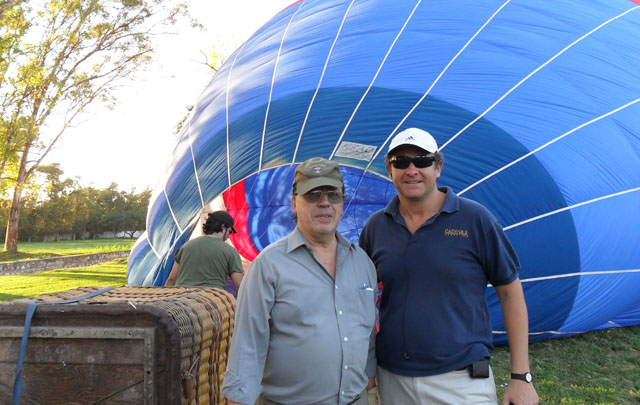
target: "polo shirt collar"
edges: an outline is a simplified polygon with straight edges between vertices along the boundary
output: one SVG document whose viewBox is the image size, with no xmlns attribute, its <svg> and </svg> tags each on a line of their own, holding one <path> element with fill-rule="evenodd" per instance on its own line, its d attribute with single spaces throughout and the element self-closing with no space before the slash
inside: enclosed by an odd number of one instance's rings
<svg viewBox="0 0 640 405">
<path fill-rule="evenodd" d="M 287 242 L 287 253 L 290 253 L 301 246 L 305 246 L 310 249 L 305 240 L 297 225 L 294 230 L 289 234 Z M 355 249 L 355 245 L 344 237 L 340 233 L 336 231 L 337 238 L 339 247 L 349 249 Z"/>
<path fill-rule="evenodd" d="M 459 198 L 453 191 L 450 187 L 438 187 L 438 190 L 446 193 L 444 201 L 442 206 L 439 211 L 439 213 L 451 213 L 455 212 L 459 210 Z M 399 199 L 397 194 L 384 209 L 384 213 L 391 216 L 394 219 L 401 215 L 399 211 Z"/>
<path fill-rule="evenodd" d="M 442 191 L 446 193 L 445 200 L 439 212 L 441 213 L 445 212 L 446 213 L 451 213 L 455 212 L 459 210 L 459 198 L 455 192 L 449 187 L 438 187 L 438 190 Z"/>
</svg>

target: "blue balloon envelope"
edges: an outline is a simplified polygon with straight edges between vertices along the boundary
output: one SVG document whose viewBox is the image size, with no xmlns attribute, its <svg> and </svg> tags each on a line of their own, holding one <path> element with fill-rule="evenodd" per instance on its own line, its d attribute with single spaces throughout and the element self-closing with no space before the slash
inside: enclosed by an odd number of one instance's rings
<svg viewBox="0 0 640 405">
<path fill-rule="evenodd" d="M 384 207 L 395 192 L 386 172 L 383 158 L 391 138 L 406 127 L 420 127 L 434 135 L 446 159 L 440 185 L 450 186 L 456 193 L 482 203 L 496 215 L 516 249 L 522 265 L 520 273 L 528 303 L 531 339 L 569 335 L 599 328 L 640 324 L 640 97 L 640 2 L 631 0 L 497 1 L 366 1 L 306 0 L 290 5 L 259 30 L 226 61 L 207 86 L 183 128 L 162 187 L 154 193 L 147 217 L 147 231 L 136 243 L 130 255 L 127 277 L 130 285 L 162 285 L 169 273 L 175 250 L 190 237 L 204 207 L 215 199 L 222 200 L 240 228 L 232 243 L 251 261 L 263 248 L 293 230 L 290 206 L 292 174 L 300 162 L 318 155 L 341 163 L 347 190 L 347 202 L 339 230 L 354 242 L 370 214 Z M 506 342 L 500 307 L 493 288 L 487 290 L 496 344 Z"/>
</svg>

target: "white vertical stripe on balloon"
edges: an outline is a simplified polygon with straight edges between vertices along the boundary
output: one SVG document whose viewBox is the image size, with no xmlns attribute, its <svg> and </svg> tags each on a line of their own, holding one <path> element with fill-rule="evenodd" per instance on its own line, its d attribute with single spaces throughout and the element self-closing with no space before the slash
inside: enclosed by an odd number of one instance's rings
<svg viewBox="0 0 640 405">
<path fill-rule="evenodd" d="M 535 149 L 508 164 L 493 172 L 462 190 L 457 195 L 461 195 L 478 185 L 499 173 L 541 150 L 567 136 L 587 126 L 611 115 L 636 103 L 640 102 L 640 98 L 635 100 L 613 110 L 609 112 L 584 123 L 557 137 Z"/>
<path fill-rule="evenodd" d="M 474 34 L 460 50 L 451 60 L 445 67 L 441 72 L 436 79 L 425 93 L 417 103 L 411 109 L 394 129 L 385 142 L 385 145 L 389 140 L 398 130 L 415 110 L 422 102 L 428 95 L 433 88 L 439 81 L 444 74 L 459 56 L 469 45 L 477 36 L 511 0 L 508 0 L 500 6 L 490 17 Z"/>
<path fill-rule="evenodd" d="M 225 100 L 225 108 L 226 130 L 226 151 L 227 169 L 228 187 L 231 187 L 230 162 L 230 154 L 229 139 L 230 135 L 229 131 L 229 103 L 230 81 L 230 77 L 236 62 L 244 46 L 244 43 L 237 51 L 231 66 L 228 74 L 226 83 Z"/>
<path fill-rule="evenodd" d="M 331 46 L 323 67 L 319 81 L 308 108 L 304 119 L 302 125 L 300 132 L 294 152 L 292 163 L 294 163 L 297 156 L 297 153 L 309 115 L 313 105 L 322 83 L 329 61 L 341 32 L 345 22 L 348 14 L 355 0 L 352 0 L 347 9 L 344 15 L 335 37 Z M 332 153 L 330 160 L 333 155 Z"/>
<path fill-rule="evenodd" d="M 161 259 L 162 257 L 162 255 L 160 255 L 153 245 L 150 236 L 151 236 L 150 233 L 147 239 L 149 245 L 152 251 L 155 255 L 157 259 Z"/>
<path fill-rule="evenodd" d="M 473 35 L 457 53 L 449 62 L 437 77 L 422 97 L 411 109 L 394 129 L 386 139 L 380 146 L 370 161 L 365 169 L 365 173 L 376 159 L 385 146 L 409 117 L 428 95 L 430 92 L 440 79 L 453 63 L 462 53 L 495 17 L 511 0 L 508 0 L 500 6 L 485 22 Z"/>
<path fill-rule="evenodd" d="M 166 189 L 163 189 L 167 203 L 167 208 L 168 206 L 171 215 L 175 224 L 181 234 L 184 230 L 181 228 L 177 218 L 172 207 L 169 197 L 166 191 Z"/>
<path fill-rule="evenodd" d="M 561 335 L 569 335 L 582 334 L 587 332 L 589 331 L 543 331 L 539 332 L 528 332 L 528 336 L 533 336 L 546 334 Z M 508 332 L 504 331 L 499 331 L 493 330 L 492 333 L 495 334 L 505 334 Z"/>
<path fill-rule="evenodd" d="M 631 269 L 627 270 L 598 271 L 587 272 L 583 272 L 563 274 L 519 280 L 523 283 L 551 280 L 563 278 L 576 277 L 595 275 L 611 275 L 620 274 L 639 273 L 640 269 Z M 538 332 L 529 332 L 530 337 L 531 336 L 546 334 L 563 335 L 584 333 L 587 331 L 540 331 Z M 493 330 L 493 334 L 506 334 L 506 331 L 499 331 Z M 487 287 L 493 287 L 490 283 Z"/>
<path fill-rule="evenodd" d="M 196 216 L 186 227 L 184 230 L 180 230 L 179 234 L 173 242 L 167 252 L 175 252 L 177 251 L 175 247 L 176 243 L 180 240 L 186 231 L 192 228 L 195 223 L 200 220 L 200 216 Z M 158 271 L 156 271 L 151 285 L 155 285 L 161 273 Z M 152 246 L 150 241 L 148 238 L 149 244 L 159 260 L 161 258 Z"/>
<path fill-rule="evenodd" d="M 552 275 L 548 276 L 531 278 L 524 279 L 520 279 L 520 283 L 525 283 L 543 281 L 574 277 L 579 277 L 593 275 L 612 275 L 616 274 L 639 273 L 640 269 L 626 269 L 624 270 L 595 271 L 587 272 L 580 272 L 561 274 Z M 494 287 L 492 284 L 488 283 L 486 287 Z"/>
<path fill-rule="evenodd" d="M 637 9 L 640 8 L 640 6 L 636 6 L 604 22 L 568 45 L 548 60 L 526 76 L 504 94 L 482 113 L 453 136 L 440 147 L 440 151 L 444 148 L 461 134 L 483 117 L 511 93 L 530 78 L 565 52 L 598 30 L 612 22 Z"/>
<path fill-rule="evenodd" d="M 187 130 L 188 135 L 189 145 L 194 171 L 198 192 L 201 201 L 201 205 L 204 209 L 205 204 L 199 178 L 197 167 L 195 160 L 195 155 L 193 149 L 193 141 L 191 135 L 191 118 L 188 121 L 188 132 Z"/>
<path fill-rule="evenodd" d="M 618 270 L 602 271 L 580 272 L 564 274 L 560 274 L 542 277 L 523 279 L 519 280 L 523 283 L 550 280 L 564 278 L 575 277 L 579 277 L 593 275 L 603 275 L 618 274 L 635 273 L 639 273 L 640 269 L 629 269 L 625 270 Z"/>
<path fill-rule="evenodd" d="M 355 195 L 366 173 L 377 158 L 386 145 L 395 134 L 400 127 L 419 105 L 427 96 L 435 85 L 453 63 L 477 36 L 510 1 L 508 0 L 500 6 L 471 37 L 450 61 L 440 73 L 421 98 L 412 108 L 390 134 L 386 139 L 377 149 L 375 153 L 368 163 L 363 172 L 353 194 Z M 348 209 L 353 199 L 353 196 L 348 202 L 345 211 Z"/>
<path fill-rule="evenodd" d="M 293 21 L 297 14 L 304 4 L 304 0 L 291 17 L 283 33 L 281 41 L 276 58 L 272 77 L 267 106 L 265 114 L 262 137 L 260 151 L 259 164 L 258 171 L 262 170 L 263 151 L 264 147 L 266 132 L 271 101 L 272 100 L 273 88 L 274 88 L 278 65 L 280 58 L 285 39 L 289 29 Z"/>
<path fill-rule="evenodd" d="M 410 14 L 405 21 L 404 24 L 396 36 L 394 40 L 388 49 L 373 78 L 356 106 L 342 132 L 331 154 L 330 159 L 332 159 L 336 152 L 342 140 L 352 121 L 360 107 L 376 80 L 379 75 L 381 70 L 389 56 L 389 55 L 411 19 L 415 13 L 416 9 L 420 5 L 422 0 L 418 0 L 416 4 Z"/>
<path fill-rule="evenodd" d="M 639 191 L 640 187 L 634 188 L 603 196 L 593 199 L 576 204 L 556 210 L 522 221 L 508 226 L 503 228 L 504 231 L 506 231 L 519 226 L 553 215 L 569 210 L 603 200 L 634 192 Z"/>
</svg>

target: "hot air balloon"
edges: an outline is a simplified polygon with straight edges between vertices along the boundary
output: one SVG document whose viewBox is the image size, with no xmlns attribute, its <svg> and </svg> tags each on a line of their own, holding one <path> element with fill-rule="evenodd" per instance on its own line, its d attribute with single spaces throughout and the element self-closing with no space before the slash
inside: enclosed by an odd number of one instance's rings
<svg viewBox="0 0 640 405">
<path fill-rule="evenodd" d="M 234 215 L 239 232 L 231 241 L 248 261 L 270 243 L 288 234 L 295 225 L 290 212 L 291 183 L 296 165 L 315 155 L 339 161 L 346 181 L 347 199 L 339 231 L 355 242 L 369 215 L 385 206 L 395 193 L 382 160 L 392 137 L 401 130 L 415 126 L 433 133 L 446 159 L 440 185 L 448 185 L 458 194 L 482 203 L 498 217 L 521 260 L 520 276 L 528 303 L 531 339 L 570 335 L 594 329 L 640 324 L 640 8 L 640 0 L 545 1 L 527 0 L 471 1 L 300 0 L 279 13 L 230 56 L 205 89 L 182 130 L 162 185 L 154 194 L 147 214 L 147 231 L 136 243 L 130 255 L 127 277 L 130 285 L 162 285 L 173 262 L 173 253 L 192 233 L 204 209 L 214 201 Z M 492 288 L 487 289 L 496 344 L 506 342 L 499 304 Z"/>
</svg>

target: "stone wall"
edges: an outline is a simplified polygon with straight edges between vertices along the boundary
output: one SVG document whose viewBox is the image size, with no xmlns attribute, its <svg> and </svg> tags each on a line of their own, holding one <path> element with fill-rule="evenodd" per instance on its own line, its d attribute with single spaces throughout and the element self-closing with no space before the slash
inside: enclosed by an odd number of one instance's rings
<svg viewBox="0 0 640 405">
<path fill-rule="evenodd" d="M 120 258 L 128 257 L 130 250 L 119 251 L 90 254 L 67 256 L 53 257 L 51 258 L 0 263 L 0 275 L 13 275 L 34 273 L 56 269 L 91 266 L 92 265 Z"/>
</svg>

